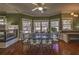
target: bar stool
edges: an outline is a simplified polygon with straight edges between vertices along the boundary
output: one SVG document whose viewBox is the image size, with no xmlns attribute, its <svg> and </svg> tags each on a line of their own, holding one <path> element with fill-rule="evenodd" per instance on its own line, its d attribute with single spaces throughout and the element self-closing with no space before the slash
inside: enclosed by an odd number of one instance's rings
<svg viewBox="0 0 79 59">
<path fill-rule="evenodd" d="M 36 52 L 39 52 L 41 44 L 41 40 L 37 39 L 36 40 L 36 45 L 35 46 L 38 51 Z"/>
<path fill-rule="evenodd" d="M 41 51 L 42 53 L 46 53 L 46 46 L 47 48 L 46 43 L 46 39 L 42 39 L 41 42 Z"/>
<path fill-rule="evenodd" d="M 30 49 L 29 53 L 32 53 L 30 54 L 35 53 L 35 49 L 36 41 L 34 39 L 30 39 L 29 42 L 29 47 L 30 47 L 29 51 Z"/>
<path fill-rule="evenodd" d="M 30 42 L 29 43 L 32 48 L 35 44 L 36 46 L 36 41 L 34 39 L 30 39 Z"/>
<path fill-rule="evenodd" d="M 51 39 L 48 39 L 47 44 L 51 49 L 52 42 L 53 43 Z"/>
<path fill-rule="evenodd" d="M 50 54 L 51 52 L 52 54 L 52 47 L 53 41 L 50 39 L 48 39 L 47 44 L 47 48 Z"/>
<path fill-rule="evenodd" d="M 23 40 L 23 54 L 27 54 L 30 48 L 29 42 L 29 38 L 25 38 L 27 39 Z"/>
</svg>

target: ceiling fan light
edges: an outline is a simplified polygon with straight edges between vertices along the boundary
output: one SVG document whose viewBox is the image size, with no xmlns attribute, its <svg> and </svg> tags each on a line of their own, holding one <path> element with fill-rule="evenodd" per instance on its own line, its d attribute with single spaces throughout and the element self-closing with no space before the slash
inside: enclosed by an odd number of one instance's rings
<svg viewBox="0 0 79 59">
<path fill-rule="evenodd" d="M 32 9 L 32 11 L 34 11 L 38 9 L 39 8 L 36 8 Z"/>
<path fill-rule="evenodd" d="M 42 7 L 38 7 L 38 10 L 43 10 L 43 8 Z"/>
</svg>

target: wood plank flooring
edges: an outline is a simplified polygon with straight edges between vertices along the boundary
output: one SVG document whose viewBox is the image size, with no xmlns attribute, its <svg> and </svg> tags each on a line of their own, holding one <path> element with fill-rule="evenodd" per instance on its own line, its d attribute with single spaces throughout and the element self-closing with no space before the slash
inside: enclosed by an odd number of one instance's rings
<svg viewBox="0 0 79 59">
<path fill-rule="evenodd" d="M 63 41 L 61 41 L 60 44 L 60 51 L 61 49 L 60 54 L 65 55 L 79 55 L 79 41 L 72 42 L 66 43 Z"/>
<path fill-rule="evenodd" d="M 49 48 L 47 47 L 49 46 L 45 47 L 39 46 L 41 47 L 35 46 L 37 47 L 33 46 L 32 46 L 30 49 L 28 44 L 24 44 L 20 41 L 18 41 L 18 42 L 14 44 L 7 48 L 0 48 L 0 55 L 79 55 L 79 42 L 76 42 L 66 43 L 62 41 L 58 42 L 60 43 L 57 42 L 53 44 L 52 43 L 51 49 Z"/>
</svg>

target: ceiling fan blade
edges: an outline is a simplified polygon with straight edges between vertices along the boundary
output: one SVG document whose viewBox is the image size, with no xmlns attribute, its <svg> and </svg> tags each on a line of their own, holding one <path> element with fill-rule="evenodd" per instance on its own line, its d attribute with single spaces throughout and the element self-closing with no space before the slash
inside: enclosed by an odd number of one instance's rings
<svg viewBox="0 0 79 59">
<path fill-rule="evenodd" d="M 41 3 L 41 6 L 44 7 L 45 7 L 45 3 Z"/>
<path fill-rule="evenodd" d="M 32 11 L 34 11 L 38 9 L 39 8 L 36 8 L 32 9 Z"/>
<path fill-rule="evenodd" d="M 33 3 L 31 4 L 38 5 L 37 3 Z"/>
<path fill-rule="evenodd" d="M 39 7 L 37 3 L 31 3 L 37 7 Z"/>
<path fill-rule="evenodd" d="M 45 3 L 41 3 L 43 7 L 45 4 Z"/>
<path fill-rule="evenodd" d="M 44 6 L 44 9 L 48 9 L 49 8 Z"/>
</svg>

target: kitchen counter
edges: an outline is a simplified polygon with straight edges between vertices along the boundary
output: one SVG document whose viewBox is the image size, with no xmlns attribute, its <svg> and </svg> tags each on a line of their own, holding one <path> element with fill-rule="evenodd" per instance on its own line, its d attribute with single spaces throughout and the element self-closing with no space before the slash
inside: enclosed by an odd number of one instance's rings
<svg viewBox="0 0 79 59">
<path fill-rule="evenodd" d="M 70 40 L 79 40 L 79 31 L 61 31 L 62 39 L 63 40 L 68 43 Z"/>
</svg>

